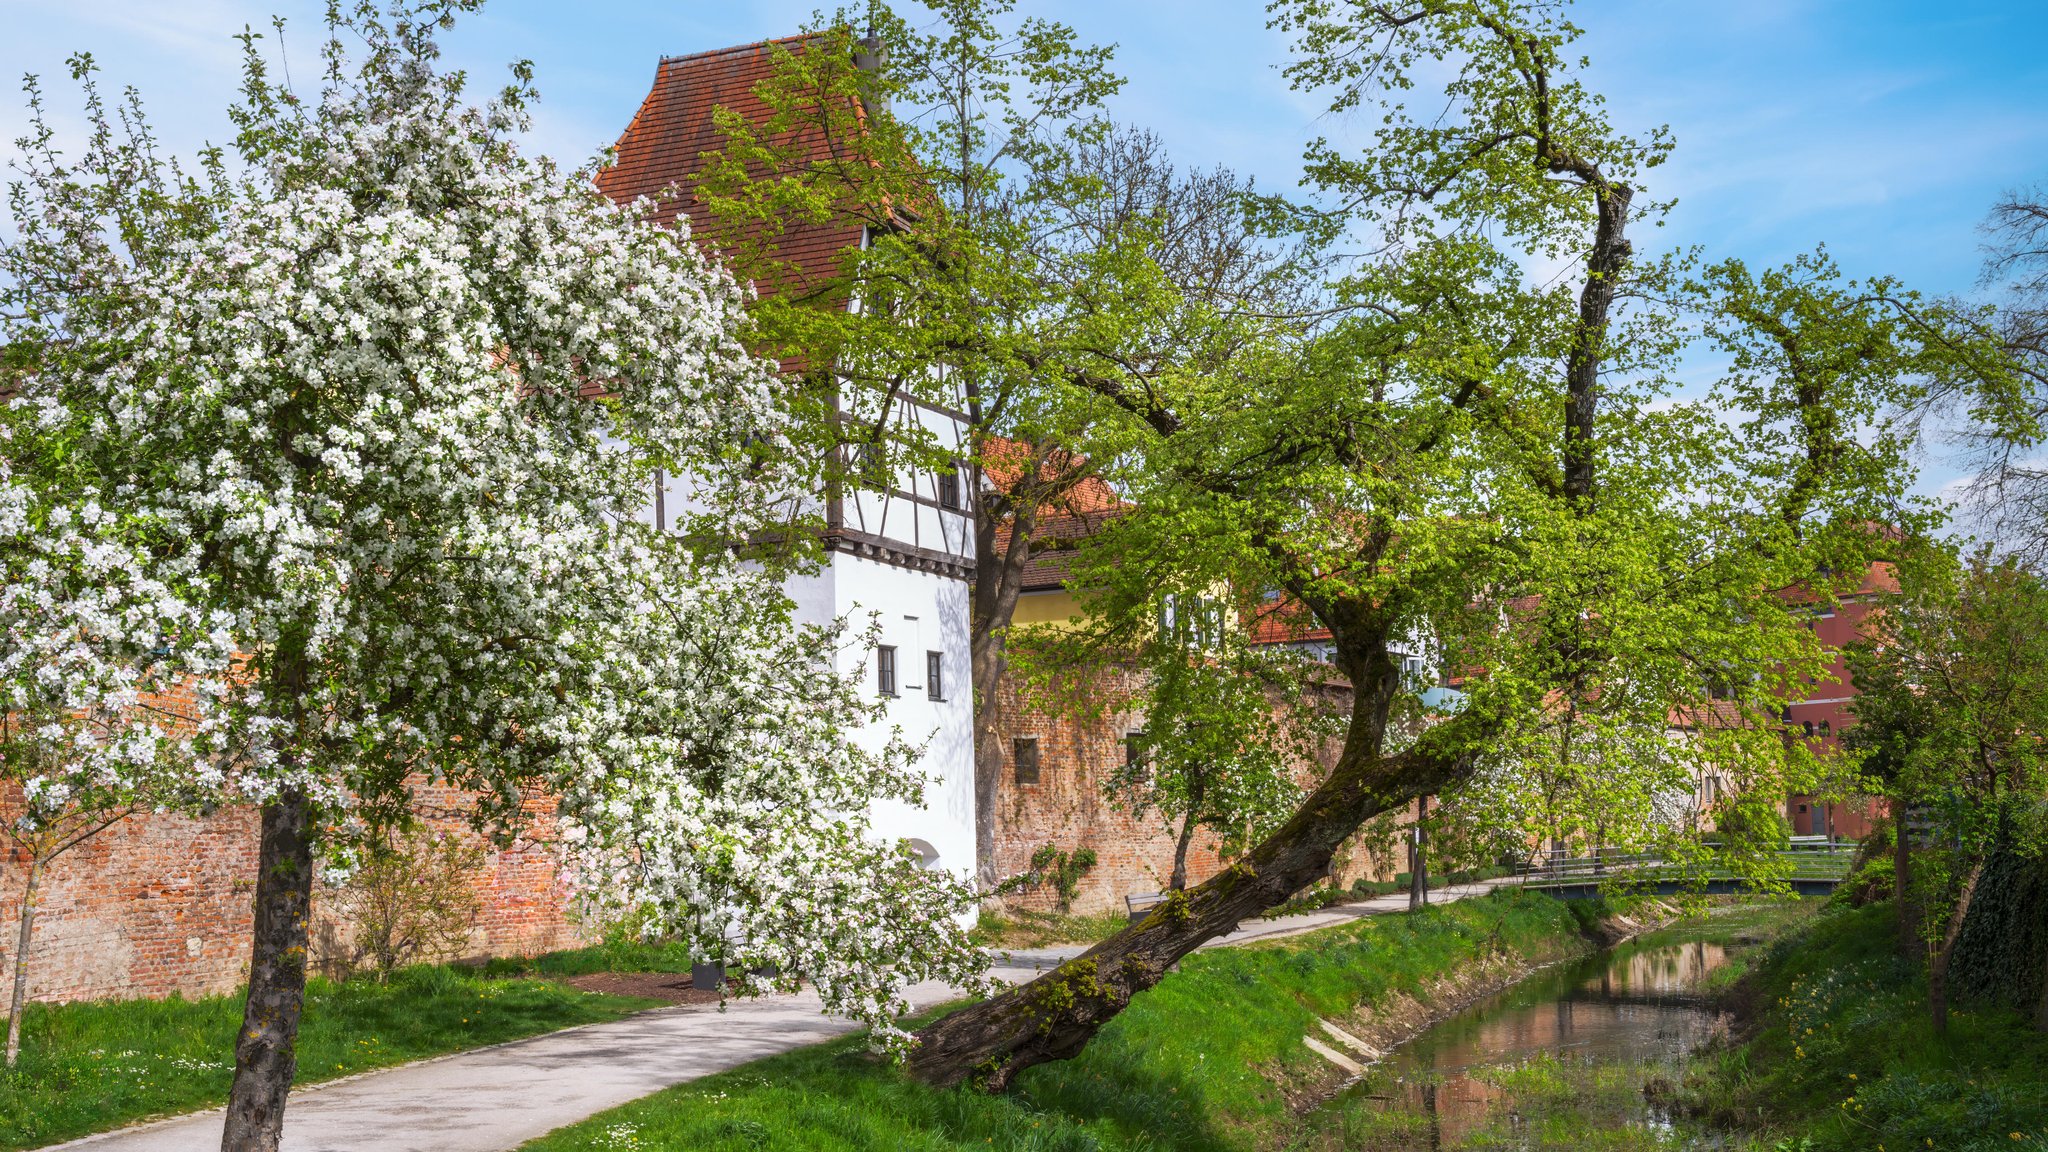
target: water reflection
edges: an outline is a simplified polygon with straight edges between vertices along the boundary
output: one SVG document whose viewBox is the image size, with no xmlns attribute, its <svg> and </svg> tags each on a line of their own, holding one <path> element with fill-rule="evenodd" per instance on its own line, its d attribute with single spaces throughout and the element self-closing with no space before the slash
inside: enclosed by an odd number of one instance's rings
<svg viewBox="0 0 2048 1152">
<path fill-rule="evenodd" d="M 1524 1119 L 1516 1095 L 1559 1090 L 1553 1065 L 1549 1083 L 1525 1065 L 1534 1057 L 1553 1057 L 1579 1076 L 1597 1076 L 1597 1065 L 1667 1064 L 1673 1077 L 1685 1055 L 1706 1039 L 1716 1020 L 1701 990 L 1702 978 L 1728 960 L 1722 945 L 1692 942 L 1648 947 L 1625 947 L 1580 964 L 1551 971 L 1465 1010 L 1388 1055 L 1352 1093 L 1352 1103 L 1407 1114 L 1417 1122 L 1412 1135 L 1430 1149 L 1459 1146 L 1483 1129 L 1496 1138 L 1519 1131 Z M 1624 1091 L 1607 1092 L 1600 1107 L 1620 1112 L 1599 1119 L 1628 1127 L 1669 1128 L 1666 1119 L 1641 1097 L 1639 1077 Z"/>
</svg>

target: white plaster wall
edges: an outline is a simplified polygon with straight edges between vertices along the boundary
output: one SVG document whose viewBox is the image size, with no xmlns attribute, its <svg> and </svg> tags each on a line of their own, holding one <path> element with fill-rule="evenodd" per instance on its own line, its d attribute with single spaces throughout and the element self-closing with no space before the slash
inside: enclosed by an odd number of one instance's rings
<svg viewBox="0 0 2048 1152">
<path fill-rule="evenodd" d="M 964 581 L 932 573 L 911 571 L 838 553 L 831 559 L 836 610 L 861 630 L 873 614 L 880 626 L 879 643 L 898 648 L 897 696 L 887 701 L 886 720 L 860 734 L 870 747 L 880 747 L 892 727 L 925 749 L 919 766 L 929 780 L 923 808 L 883 801 L 874 810 L 877 835 L 921 839 L 938 850 L 936 865 L 970 876 L 974 860 L 974 806 L 971 683 L 968 644 L 968 589 Z M 871 649 L 842 652 L 843 670 L 858 670 L 867 692 L 878 692 Z M 926 652 L 941 653 L 944 699 L 930 700 L 926 680 Z"/>
</svg>

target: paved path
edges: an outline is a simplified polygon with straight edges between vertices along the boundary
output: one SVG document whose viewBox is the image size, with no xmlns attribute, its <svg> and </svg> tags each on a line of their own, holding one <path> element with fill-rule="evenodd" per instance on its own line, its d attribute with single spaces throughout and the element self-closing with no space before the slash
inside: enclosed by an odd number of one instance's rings
<svg viewBox="0 0 2048 1152">
<path fill-rule="evenodd" d="M 713 1006 L 676 1006 L 293 1090 L 287 1114 L 283 1152 L 503 1152 L 557 1128 L 682 1082 L 853 1031 L 853 1023 L 821 1014 L 818 998 L 808 993 L 732 1003 L 723 1013 Z M 55 1147 L 93 1152 L 211 1152 L 219 1146 L 222 1112 L 214 1110 L 86 1138 Z M 1406 908 L 1405 894 L 1253 923 L 1207 946 L 1225 946 L 1282 937 Z M 1016 952 L 1000 956 L 996 975 L 1017 983 L 1086 949 L 1074 946 Z M 911 1003 L 924 1008 L 954 998 L 953 990 L 931 982 L 910 989 Z M 1447 900 L 1488 892 L 1494 884 L 1480 883 L 1440 891 L 1432 899 Z"/>
</svg>

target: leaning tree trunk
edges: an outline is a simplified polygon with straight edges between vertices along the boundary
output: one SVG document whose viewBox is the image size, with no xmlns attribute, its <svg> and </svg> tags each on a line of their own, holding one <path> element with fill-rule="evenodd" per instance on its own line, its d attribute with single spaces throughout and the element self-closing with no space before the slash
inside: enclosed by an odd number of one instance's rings
<svg viewBox="0 0 2048 1152">
<path fill-rule="evenodd" d="M 236 1065 L 223 1133 L 222 1152 L 277 1152 L 286 1101 L 295 1074 L 297 1037 L 304 997 L 313 863 L 312 803 L 303 791 L 289 788 L 262 808 L 258 873 L 255 894 L 252 956 L 244 1022 L 235 1047 Z"/>
<path fill-rule="evenodd" d="M 908 1063 L 912 1076 L 945 1087 L 970 1082 L 988 1091 L 1004 1091 L 1022 1071 L 1038 1064 L 1072 1057 L 1138 993 L 1154 986 L 1181 957 L 1325 876 L 1334 853 L 1362 822 L 1439 789 L 1469 763 L 1461 740 L 1471 737 L 1469 722 L 1454 720 L 1428 733 L 1409 750 L 1389 757 L 1376 753 L 1377 737 L 1355 719 L 1350 740 L 1331 773 L 1286 824 L 1217 876 L 1192 889 L 1173 893 L 1144 919 L 1034 981 L 947 1016 L 921 1031 Z"/>
<path fill-rule="evenodd" d="M 1987 857 L 1979 857 L 1973 864 L 1962 884 L 1956 907 L 1944 932 L 1942 941 L 1931 962 L 1929 976 L 1929 992 L 1934 1032 L 1938 1035 L 1946 1034 L 1948 1015 L 1947 978 L 1951 960 L 1978 883 L 1986 865 Z"/>
<path fill-rule="evenodd" d="M 18 1060 L 22 1016 L 24 1011 L 29 973 L 29 952 L 43 859 L 35 856 L 30 862 L 20 909 L 5 1053 L 5 1066 L 14 1068 Z"/>
</svg>

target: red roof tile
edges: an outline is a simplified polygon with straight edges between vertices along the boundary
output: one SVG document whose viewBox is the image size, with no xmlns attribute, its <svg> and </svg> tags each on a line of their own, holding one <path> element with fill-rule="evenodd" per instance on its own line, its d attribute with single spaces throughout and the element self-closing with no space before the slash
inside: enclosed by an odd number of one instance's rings
<svg viewBox="0 0 2048 1152">
<path fill-rule="evenodd" d="M 1039 511 L 1032 535 L 1033 551 L 1022 575 L 1021 591 L 1052 591 L 1064 587 L 1071 566 L 1072 550 L 1066 546 L 1092 535 L 1130 506 L 1098 475 L 1090 474 L 1082 477 Z M 1028 444 L 1004 438 L 990 438 L 983 446 L 983 469 L 990 482 L 1000 490 L 1009 491 L 1029 465 L 1032 453 Z M 998 552 L 1008 552 L 1011 528 L 1006 524 L 999 529 L 996 545 Z M 1063 465 L 1058 461 L 1040 461 L 1040 475 L 1055 478 Z M 1069 467 L 1086 467 L 1085 459 L 1070 458 Z"/>
<path fill-rule="evenodd" d="M 658 208 L 655 219 L 668 223 L 681 214 L 691 217 L 699 242 L 715 248 L 716 226 L 705 220 L 698 188 L 706 165 L 705 154 L 718 151 L 726 143 L 712 116 L 722 106 L 756 122 L 766 121 L 771 111 L 755 91 L 773 72 L 772 44 L 800 53 L 821 38 L 811 34 L 662 59 L 649 94 L 616 145 L 616 163 L 599 174 L 597 187 L 616 202 L 626 203 L 644 195 L 654 199 L 674 187 L 678 194 Z M 841 253 L 861 243 L 862 224 L 848 217 L 825 224 L 792 223 L 777 240 L 776 257 L 801 269 L 835 270 Z M 831 158 L 831 145 L 821 133 L 813 133 L 800 154 L 811 163 Z M 763 294 L 790 287 L 786 284 L 756 284 Z"/>
</svg>

